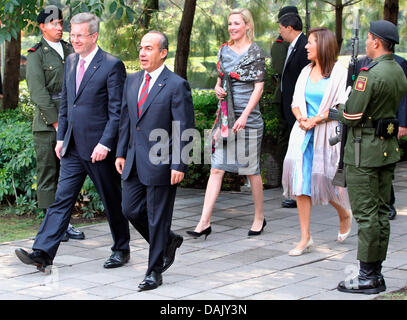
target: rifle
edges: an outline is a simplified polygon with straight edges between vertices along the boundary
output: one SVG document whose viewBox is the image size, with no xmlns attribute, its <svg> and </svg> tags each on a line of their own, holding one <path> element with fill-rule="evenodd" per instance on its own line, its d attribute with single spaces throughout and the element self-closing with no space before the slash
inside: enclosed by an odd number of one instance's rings
<svg viewBox="0 0 407 320">
<path fill-rule="evenodd" d="M 341 141 L 340 153 L 340 157 L 337 171 L 333 179 L 333 185 L 337 186 L 346 187 L 346 182 L 344 164 L 343 160 L 344 156 L 344 150 L 347 138 L 347 132 L 348 130 L 346 125 L 340 122 L 336 129 L 337 135 L 329 139 L 330 145 L 334 145 Z M 358 73 L 356 68 L 357 64 L 358 51 L 359 45 L 359 11 L 357 14 L 354 25 L 354 35 L 352 38 L 352 53 L 351 58 L 349 64 L 348 72 L 347 83 L 346 87 L 352 86 Z M 330 109 L 330 116 L 327 118 L 335 118 L 335 115 L 332 115 Z M 336 113 L 336 120 L 337 118 L 337 111 Z"/>
</svg>

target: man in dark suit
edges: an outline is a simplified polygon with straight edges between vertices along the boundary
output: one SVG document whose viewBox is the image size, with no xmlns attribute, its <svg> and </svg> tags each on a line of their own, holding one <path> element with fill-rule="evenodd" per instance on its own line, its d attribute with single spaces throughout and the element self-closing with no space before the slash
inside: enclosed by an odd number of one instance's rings
<svg viewBox="0 0 407 320">
<path fill-rule="evenodd" d="M 168 53 L 168 41 L 165 35 L 157 31 L 150 31 L 141 39 L 139 58 L 141 66 L 144 71 L 129 75 L 125 82 L 121 115 L 119 139 L 117 151 L 116 168 L 122 176 L 123 184 L 123 212 L 132 224 L 150 245 L 148 267 L 145 278 L 139 285 L 140 290 L 152 290 L 162 284 L 162 272 L 166 270 L 165 254 L 174 257 L 176 248 L 181 245 L 183 237 L 173 234 L 170 230 L 177 185 L 182 181 L 187 170 L 187 164 L 181 156 L 181 151 L 188 142 L 180 138 L 185 131 L 194 127 L 194 111 L 189 83 L 169 70 L 164 64 L 165 59 Z M 160 143 L 155 143 L 158 137 Z"/>
<path fill-rule="evenodd" d="M 120 175 L 116 172 L 114 164 L 120 118 L 121 100 L 126 73 L 124 64 L 118 59 L 100 49 L 97 45 L 99 20 L 95 15 L 88 13 L 81 13 L 71 18 L 71 41 L 76 52 L 68 56 L 65 65 L 64 81 L 58 123 L 56 153 L 61 162 L 61 166 L 55 201 L 49 208 L 33 244 L 33 252 L 29 253 L 22 249 L 17 249 L 16 254 L 23 263 L 35 265 L 40 271 L 44 271 L 47 266 L 52 264 L 61 240 L 68 226 L 73 208 L 87 174 L 91 178 L 103 202 L 113 238 L 112 255 L 104 264 L 105 268 L 119 267 L 128 262 L 130 255 L 129 241 L 130 239 L 128 222 L 121 211 L 121 186 Z"/>
<path fill-rule="evenodd" d="M 287 51 L 287 55 L 284 64 L 281 80 L 281 100 L 282 112 L 279 120 L 280 124 L 280 132 L 278 145 L 280 156 L 284 159 L 288 147 L 288 143 L 291 130 L 296 120 L 292 112 L 291 107 L 292 100 L 297 79 L 302 69 L 311 62 L 307 58 L 307 53 L 305 46 L 307 43 L 307 38 L 302 32 L 303 24 L 301 18 L 298 14 L 298 9 L 294 6 L 288 6 L 281 9 L 278 16 L 279 32 L 283 40 L 290 43 Z M 291 208 L 296 206 L 296 200 L 287 199 L 283 201 L 283 207 Z"/>
</svg>

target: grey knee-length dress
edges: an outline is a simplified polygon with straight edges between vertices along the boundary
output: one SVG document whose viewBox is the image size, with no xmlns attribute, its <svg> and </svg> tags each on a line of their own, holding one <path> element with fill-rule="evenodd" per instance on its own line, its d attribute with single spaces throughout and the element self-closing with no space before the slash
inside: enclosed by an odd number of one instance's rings
<svg viewBox="0 0 407 320">
<path fill-rule="evenodd" d="M 241 131 L 231 140 L 226 141 L 217 145 L 212 155 L 211 164 L 212 168 L 214 168 L 243 175 L 260 175 L 260 160 L 261 146 L 263 131 L 263 121 L 258 103 L 250 114 L 246 123 L 245 129 Z M 234 105 L 235 118 L 238 119 L 246 107 L 249 101 L 254 88 L 255 81 L 245 82 L 234 79 L 231 79 L 232 92 Z M 231 72 L 243 57 L 249 53 L 247 51 L 240 55 L 233 51 L 229 46 L 224 46 L 222 53 L 222 60 L 224 69 L 227 73 Z"/>
</svg>

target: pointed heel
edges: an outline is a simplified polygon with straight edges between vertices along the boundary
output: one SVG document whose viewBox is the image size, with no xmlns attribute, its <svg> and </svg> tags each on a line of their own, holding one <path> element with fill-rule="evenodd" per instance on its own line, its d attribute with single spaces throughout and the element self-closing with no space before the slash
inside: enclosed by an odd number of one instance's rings
<svg viewBox="0 0 407 320">
<path fill-rule="evenodd" d="M 200 236 L 205 235 L 205 240 L 210 235 L 212 230 L 210 225 L 209 227 L 200 232 L 191 231 L 187 231 L 187 234 L 191 236 L 196 239 L 197 238 L 202 237 Z"/>
</svg>

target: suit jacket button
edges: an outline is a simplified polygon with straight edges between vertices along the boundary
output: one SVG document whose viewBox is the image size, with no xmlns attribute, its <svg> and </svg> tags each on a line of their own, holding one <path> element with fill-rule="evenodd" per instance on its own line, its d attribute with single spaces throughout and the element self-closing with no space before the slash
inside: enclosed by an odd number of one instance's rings
<svg viewBox="0 0 407 320">
<path fill-rule="evenodd" d="M 399 148 L 396 148 L 396 152 L 399 152 Z"/>
<path fill-rule="evenodd" d="M 387 152 L 384 152 L 384 156 L 387 157 Z"/>
<path fill-rule="evenodd" d="M 75 109 L 76 105 L 76 104 L 74 104 L 73 106 Z"/>
</svg>

